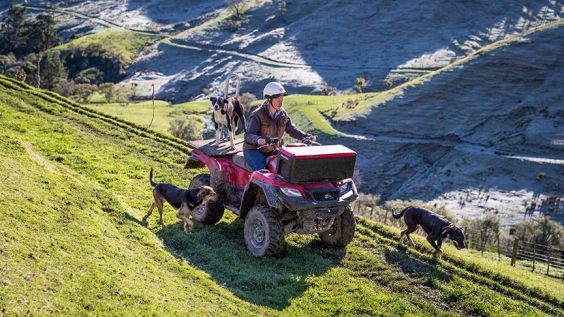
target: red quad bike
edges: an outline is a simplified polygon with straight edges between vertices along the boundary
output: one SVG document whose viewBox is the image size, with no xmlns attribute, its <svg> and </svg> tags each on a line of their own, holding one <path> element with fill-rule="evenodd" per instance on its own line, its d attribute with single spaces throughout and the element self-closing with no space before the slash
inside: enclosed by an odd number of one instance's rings
<svg viewBox="0 0 564 317">
<path fill-rule="evenodd" d="M 218 200 L 198 207 L 191 213 L 194 219 L 205 224 L 215 224 L 222 218 L 225 207 L 244 219 L 244 237 L 247 248 L 256 257 L 279 255 L 283 250 L 285 235 L 293 232 L 301 234 L 319 234 L 321 240 L 331 245 L 343 247 L 352 241 L 355 230 L 355 221 L 351 204 L 358 196 L 356 187 L 352 179 L 357 153 L 342 145 L 330 145 L 324 146 L 305 138 L 302 143 L 290 144 L 280 148 L 278 153 L 267 158 L 268 170 L 252 172 L 246 164 L 242 150 L 243 139 L 236 140 L 235 150 L 230 150 L 228 142 L 223 143 L 216 147 L 213 140 L 194 141 L 191 145 L 195 147 L 186 163 L 186 168 L 199 168 L 207 166 L 210 174 L 200 174 L 193 178 L 189 186 L 190 189 L 205 185 L 212 186 L 218 193 Z M 277 139 L 270 139 L 268 144 L 277 144 Z"/>
</svg>

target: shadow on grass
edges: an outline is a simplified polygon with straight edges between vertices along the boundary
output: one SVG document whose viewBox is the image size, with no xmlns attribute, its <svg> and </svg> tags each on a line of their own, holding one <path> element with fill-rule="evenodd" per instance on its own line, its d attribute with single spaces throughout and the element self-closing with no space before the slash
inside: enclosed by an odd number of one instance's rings
<svg viewBox="0 0 564 317">
<path fill-rule="evenodd" d="M 225 219 L 213 226 L 205 226 L 196 222 L 193 232 L 189 234 L 184 233 L 180 222 L 171 225 L 166 229 L 158 230 L 157 235 L 162 239 L 166 249 L 174 255 L 182 257 L 191 265 L 209 273 L 217 283 L 227 288 L 237 296 L 245 301 L 279 310 L 286 308 L 293 298 L 299 297 L 311 284 L 310 276 L 319 276 L 338 264 L 344 255 L 344 250 L 331 248 L 318 241 L 311 241 L 311 237 L 292 235 L 286 238 L 285 251 L 282 257 L 274 258 L 255 258 L 247 251 L 243 236 L 243 221 L 239 219 Z"/>
<path fill-rule="evenodd" d="M 399 246 L 393 249 L 386 249 L 384 256 L 387 262 L 398 268 L 405 274 L 414 277 L 425 277 L 426 281 L 423 283 L 427 286 L 433 287 L 433 281 L 437 280 L 446 283 L 450 282 L 452 279 L 451 274 L 442 271 L 438 263 L 428 263 L 412 257 L 406 252 L 405 248 Z"/>
</svg>

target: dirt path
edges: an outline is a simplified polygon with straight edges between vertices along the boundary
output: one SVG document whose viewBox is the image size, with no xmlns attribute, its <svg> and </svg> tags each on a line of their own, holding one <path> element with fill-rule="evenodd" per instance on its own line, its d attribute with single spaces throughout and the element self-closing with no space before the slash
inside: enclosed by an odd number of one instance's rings
<svg viewBox="0 0 564 317">
<path fill-rule="evenodd" d="M 343 134 L 343 136 L 359 140 L 363 140 L 380 142 L 404 144 L 433 144 L 447 147 L 451 147 L 455 150 L 468 153 L 477 153 L 524 161 L 531 161 L 531 162 L 564 166 L 564 159 L 545 157 L 531 154 L 521 153 L 502 153 L 492 147 L 487 147 L 482 145 L 469 142 L 459 141 L 452 141 L 428 138 L 415 138 L 391 136 L 380 135 L 376 136 L 372 135 L 357 135 Z"/>
</svg>

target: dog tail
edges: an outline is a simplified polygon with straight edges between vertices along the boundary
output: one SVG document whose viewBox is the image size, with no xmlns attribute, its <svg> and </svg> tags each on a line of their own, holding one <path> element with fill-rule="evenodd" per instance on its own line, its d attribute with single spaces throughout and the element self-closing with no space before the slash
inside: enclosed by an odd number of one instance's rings
<svg viewBox="0 0 564 317">
<path fill-rule="evenodd" d="M 410 206 L 405 208 L 398 214 L 395 214 L 392 210 L 392 214 L 393 218 L 398 219 L 402 217 L 403 217 L 404 213 L 409 209 L 413 207 L 414 206 Z"/>
<path fill-rule="evenodd" d="M 234 110 L 242 124 L 243 128 L 243 131 L 246 132 L 246 122 L 243 108 L 239 100 L 235 99 L 234 102 Z"/>
<path fill-rule="evenodd" d="M 155 187 L 157 184 L 153 178 L 153 168 L 151 168 L 149 177 L 150 183 L 152 187 Z"/>
</svg>

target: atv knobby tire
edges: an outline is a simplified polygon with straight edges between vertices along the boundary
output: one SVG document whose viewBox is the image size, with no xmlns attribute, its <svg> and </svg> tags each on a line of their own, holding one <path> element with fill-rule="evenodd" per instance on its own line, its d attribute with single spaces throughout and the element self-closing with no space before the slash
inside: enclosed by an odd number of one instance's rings
<svg viewBox="0 0 564 317">
<path fill-rule="evenodd" d="M 356 226 L 355 219 L 352 210 L 348 206 L 344 212 L 340 215 L 336 217 L 334 222 L 330 229 L 326 231 L 319 234 L 322 241 L 329 244 L 340 247 L 344 247 L 350 243 L 353 240 Z"/>
<path fill-rule="evenodd" d="M 210 225 L 217 223 L 222 217 L 224 213 L 224 208 L 223 204 L 219 201 L 214 202 L 209 200 L 207 203 L 202 204 L 194 209 L 191 213 L 193 219 L 202 223 Z M 210 186 L 210 174 L 199 174 L 193 178 L 189 185 L 189 189 L 195 189 L 201 186 Z"/>
<path fill-rule="evenodd" d="M 244 237 L 246 245 L 251 254 L 256 257 L 273 256 L 281 254 L 283 250 L 284 238 L 284 230 L 281 222 L 274 210 L 264 205 L 259 204 L 251 208 L 245 219 L 244 228 Z"/>
</svg>

